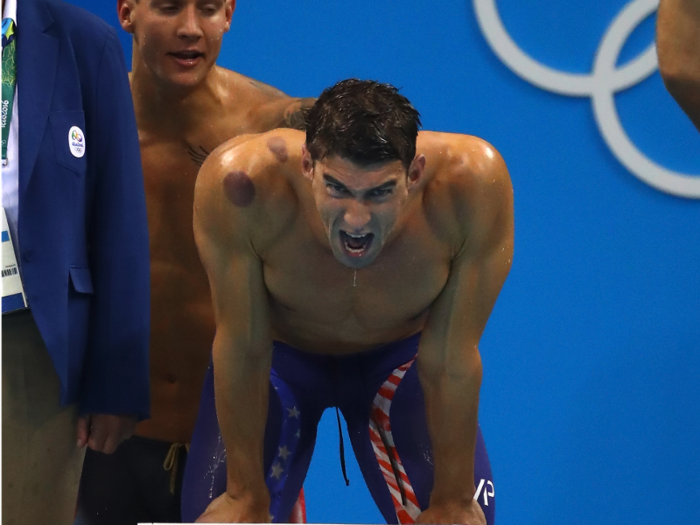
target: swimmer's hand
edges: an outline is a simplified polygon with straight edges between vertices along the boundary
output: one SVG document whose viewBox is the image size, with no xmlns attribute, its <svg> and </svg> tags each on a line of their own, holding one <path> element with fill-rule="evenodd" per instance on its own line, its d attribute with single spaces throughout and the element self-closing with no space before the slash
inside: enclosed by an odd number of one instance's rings
<svg viewBox="0 0 700 525">
<path fill-rule="evenodd" d="M 79 417 L 77 425 L 77 446 L 81 448 L 86 445 L 96 451 L 108 454 L 113 453 L 122 441 L 132 436 L 136 426 L 137 420 L 136 416 L 126 415 L 94 414 L 88 414 Z"/>
<path fill-rule="evenodd" d="M 480 506 L 476 501 L 472 500 L 469 504 L 465 505 L 452 504 L 432 505 L 418 516 L 415 521 L 416 524 L 452 524 L 475 525 L 486 525 L 486 519 Z"/>
<path fill-rule="evenodd" d="M 271 523 L 271 517 L 269 514 L 269 502 L 262 502 L 255 504 L 244 500 L 231 498 L 225 491 L 224 493 L 212 501 L 204 512 L 196 521 L 196 523 Z"/>
</svg>

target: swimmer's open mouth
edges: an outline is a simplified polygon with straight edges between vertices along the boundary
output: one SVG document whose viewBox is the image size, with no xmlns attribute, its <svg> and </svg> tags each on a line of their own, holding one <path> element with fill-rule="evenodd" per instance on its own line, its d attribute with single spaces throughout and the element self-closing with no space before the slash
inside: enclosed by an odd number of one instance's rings
<svg viewBox="0 0 700 525">
<path fill-rule="evenodd" d="M 182 51 L 168 53 L 178 59 L 184 61 L 193 61 L 205 55 L 203 53 L 195 50 L 184 50 Z"/>
<path fill-rule="evenodd" d="M 340 233 L 341 240 L 346 253 L 353 257 L 360 257 L 368 250 L 374 237 L 374 234 L 370 233 L 362 235 L 358 235 L 350 234 L 341 230 Z"/>
</svg>

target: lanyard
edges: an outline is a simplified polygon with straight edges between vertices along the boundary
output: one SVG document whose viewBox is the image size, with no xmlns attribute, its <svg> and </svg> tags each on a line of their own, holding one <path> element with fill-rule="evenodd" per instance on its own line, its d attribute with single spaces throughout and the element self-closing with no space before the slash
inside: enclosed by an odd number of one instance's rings
<svg viewBox="0 0 700 525">
<path fill-rule="evenodd" d="M 12 117 L 12 111 L 16 88 L 16 37 L 15 30 L 16 28 L 14 20 L 8 18 L 2 21 L 2 104 L 1 108 L 2 142 L 2 158 L 3 164 L 7 164 L 7 150 L 10 125 Z"/>
</svg>

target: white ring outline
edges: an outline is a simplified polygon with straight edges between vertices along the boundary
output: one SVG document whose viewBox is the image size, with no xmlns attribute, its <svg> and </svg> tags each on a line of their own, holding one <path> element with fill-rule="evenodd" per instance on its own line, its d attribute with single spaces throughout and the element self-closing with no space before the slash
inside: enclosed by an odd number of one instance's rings
<svg viewBox="0 0 700 525">
<path fill-rule="evenodd" d="M 634 0 L 628 3 L 613 21 L 600 42 L 591 74 L 577 74 L 558 71 L 537 62 L 520 49 L 507 32 L 498 13 L 495 0 L 473 0 L 477 21 L 486 40 L 499 59 L 520 77 L 542 89 L 562 95 L 591 98 L 595 119 L 604 140 L 617 160 L 634 175 L 656 189 L 678 196 L 690 198 L 700 198 L 700 177 L 673 171 L 656 163 L 641 153 L 629 138 L 622 126 L 615 104 L 614 94 L 642 81 L 654 73 L 659 65 L 654 42 L 640 55 L 620 68 L 616 67 L 617 60 L 624 44 L 632 32 L 643 20 L 657 9 L 659 0 Z"/>
</svg>

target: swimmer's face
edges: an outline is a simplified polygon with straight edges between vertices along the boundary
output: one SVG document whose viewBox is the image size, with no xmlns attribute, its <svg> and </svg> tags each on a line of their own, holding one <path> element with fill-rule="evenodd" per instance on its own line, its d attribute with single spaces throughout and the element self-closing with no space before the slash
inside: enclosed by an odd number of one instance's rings
<svg viewBox="0 0 700 525">
<path fill-rule="evenodd" d="M 118 0 L 118 13 L 122 27 L 134 36 L 134 56 L 141 58 L 134 61 L 134 70 L 143 66 L 153 74 L 158 81 L 167 84 L 186 88 L 195 86 L 202 82 L 215 63 L 219 53 L 223 36 L 229 29 L 233 10 L 235 6 L 235 0 L 139 0 Z"/>
<path fill-rule="evenodd" d="M 373 263 L 401 219 L 410 193 L 416 186 L 422 175 L 425 159 L 422 155 L 416 157 L 407 172 L 400 160 L 367 167 L 360 167 L 348 160 L 337 156 L 329 156 L 314 162 L 304 146 L 302 165 L 303 174 L 310 180 L 315 203 L 326 231 L 335 258 L 345 266 L 355 269 L 363 268 Z"/>
</svg>

